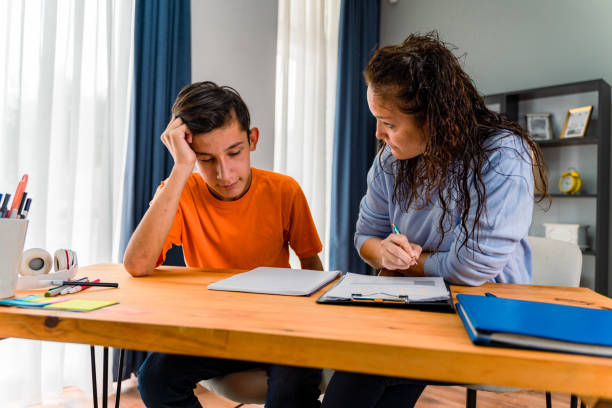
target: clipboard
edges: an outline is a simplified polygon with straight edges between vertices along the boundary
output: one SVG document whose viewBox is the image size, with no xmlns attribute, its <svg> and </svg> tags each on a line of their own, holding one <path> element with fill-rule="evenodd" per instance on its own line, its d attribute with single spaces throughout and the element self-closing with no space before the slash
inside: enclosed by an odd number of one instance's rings
<svg viewBox="0 0 612 408">
<path fill-rule="evenodd" d="M 337 282 L 317 299 L 317 303 L 324 304 L 363 306 L 403 308 L 416 309 L 426 311 L 455 313 L 452 302 L 452 298 L 447 284 L 440 278 L 422 278 L 396 277 L 388 283 L 392 285 L 397 282 L 403 280 L 407 283 L 421 280 L 428 281 L 434 280 L 438 286 L 443 285 L 446 290 L 448 295 L 444 298 L 424 299 L 413 298 L 409 295 L 390 293 L 378 293 L 361 290 L 362 293 L 352 293 L 346 296 L 334 296 L 338 291 L 339 286 L 346 285 L 347 276 L 350 279 L 357 274 L 347 273 Z M 358 275 L 361 277 L 373 282 L 383 282 L 391 277 L 384 277 L 368 276 Z M 361 287 L 368 288 L 368 283 L 364 283 Z"/>
</svg>

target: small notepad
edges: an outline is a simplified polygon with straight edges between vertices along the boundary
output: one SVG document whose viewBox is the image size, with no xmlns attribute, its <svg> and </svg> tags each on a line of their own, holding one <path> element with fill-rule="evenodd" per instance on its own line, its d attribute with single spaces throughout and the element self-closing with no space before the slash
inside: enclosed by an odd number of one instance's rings
<svg viewBox="0 0 612 408">
<path fill-rule="evenodd" d="M 0 306 L 13 306 L 29 308 L 41 308 L 47 305 L 63 301 L 62 299 L 58 298 L 54 298 L 42 297 L 33 295 L 29 295 L 24 297 L 19 298 L 9 299 L 0 300 Z"/>
<path fill-rule="evenodd" d="M 115 301 L 94 300 L 82 299 L 72 299 L 65 301 L 56 303 L 44 306 L 45 309 L 65 310 L 70 311 L 80 311 L 85 312 L 94 310 L 113 305 L 119 303 Z"/>
</svg>

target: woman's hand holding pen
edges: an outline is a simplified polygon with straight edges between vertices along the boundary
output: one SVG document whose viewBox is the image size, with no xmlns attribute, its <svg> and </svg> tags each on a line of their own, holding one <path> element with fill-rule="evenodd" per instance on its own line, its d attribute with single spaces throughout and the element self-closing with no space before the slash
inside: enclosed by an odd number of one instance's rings
<svg viewBox="0 0 612 408">
<path fill-rule="evenodd" d="M 190 146 L 193 136 L 186 124 L 185 125 L 180 117 L 175 117 L 170 122 L 160 138 L 163 143 L 167 148 L 172 156 L 176 165 L 184 165 L 189 168 L 190 173 L 191 172 L 196 162 L 196 155 Z"/>
<path fill-rule="evenodd" d="M 405 270 L 416 264 L 420 255 L 421 255 L 422 249 L 419 245 L 410 243 L 405 235 L 393 233 L 380 242 L 380 263 L 383 269 L 394 270 Z"/>
</svg>

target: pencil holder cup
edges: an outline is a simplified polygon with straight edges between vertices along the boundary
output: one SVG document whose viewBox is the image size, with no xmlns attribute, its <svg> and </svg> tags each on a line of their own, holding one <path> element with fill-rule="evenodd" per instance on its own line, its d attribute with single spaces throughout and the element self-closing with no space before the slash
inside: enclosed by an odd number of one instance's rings
<svg viewBox="0 0 612 408">
<path fill-rule="evenodd" d="M 0 219 L 0 299 L 11 297 L 15 294 L 18 278 L 18 273 L 23 252 L 25 238 L 28 224 L 28 220 L 24 219 Z"/>
</svg>

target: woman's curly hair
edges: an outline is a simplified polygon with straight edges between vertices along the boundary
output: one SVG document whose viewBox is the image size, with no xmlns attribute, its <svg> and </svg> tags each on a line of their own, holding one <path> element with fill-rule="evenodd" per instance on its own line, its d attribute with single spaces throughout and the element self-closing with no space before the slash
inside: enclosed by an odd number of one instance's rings
<svg viewBox="0 0 612 408">
<path fill-rule="evenodd" d="M 394 199 L 406 212 L 412 204 L 420 208 L 433 204 L 432 196 L 436 197 L 443 211 L 438 227 L 441 237 L 435 250 L 439 250 L 445 234 L 453 227 L 447 221 L 451 206 L 460 213 L 463 239 L 457 250 L 466 245 L 472 236 L 478 244 L 478 223 L 486 210 L 485 206 L 487 194 L 482 173 L 490 154 L 497 147 L 487 147 L 486 140 L 503 130 L 520 137 L 531 151 L 533 169 L 541 194 L 540 201 L 548 196 L 546 170 L 541 151 L 536 143 L 530 140 L 525 130 L 505 115 L 491 111 L 486 106 L 471 79 L 463 70 L 458 59 L 452 52 L 455 48 L 440 41 L 438 33 L 434 31 L 424 35 L 412 34 L 402 44 L 380 48 L 370 60 L 364 72 L 365 80 L 374 93 L 392 101 L 404 113 L 414 115 L 416 122 L 419 126 L 427 125 L 426 146 L 423 154 L 414 158 L 394 162 L 392 172 L 395 176 Z M 476 211 L 474 223 L 468 226 L 469 212 L 473 204 L 470 195 L 471 183 L 476 193 Z M 378 156 L 381 161 L 383 148 Z"/>
</svg>

